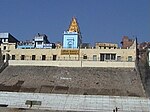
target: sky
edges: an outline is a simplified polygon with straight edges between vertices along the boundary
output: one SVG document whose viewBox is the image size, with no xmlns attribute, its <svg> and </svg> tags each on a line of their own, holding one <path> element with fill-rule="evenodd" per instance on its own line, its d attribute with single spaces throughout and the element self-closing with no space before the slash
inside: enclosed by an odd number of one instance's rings
<svg viewBox="0 0 150 112">
<path fill-rule="evenodd" d="M 93 44 L 96 42 L 110 42 L 119 44 L 121 41 L 123 36 L 128 36 L 133 39 L 137 37 L 139 42 L 150 41 L 150 0 L 0 0 L 0 32 L 9 32 L 19 40 L 22 41 L 28 40 L 32 40 L 34 36 L 38 33 L 45 34 L 47 35 L 50 42 L 58 42 L 56 41 L 62 42 L 63 36 L 63 32 L 67 30 L 71 21 L 72 17 L 76 17 L 79 24 L 80 30 L 82 34 L 84 44 L 85 43 L 89 43 Z"/>
</svg>

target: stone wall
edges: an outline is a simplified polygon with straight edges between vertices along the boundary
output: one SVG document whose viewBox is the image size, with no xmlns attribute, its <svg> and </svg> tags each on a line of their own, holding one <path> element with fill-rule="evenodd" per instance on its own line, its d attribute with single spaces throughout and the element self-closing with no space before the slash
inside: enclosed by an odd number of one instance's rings
<svg viewBox="0 0 150 112">
<path fill-rule="evenodd" d="M 139 72 L 139 74 L 141 78 L 142 83 L 146 92 L 147 97 L 150 97 L 150 68 L 147 61 L 145 59 L 143 60 L 139 60 L 138 64 L 137 65 Z"/>
<path fill-rule="evenodd" d="M 79 67 L 50 67 L 44 66 L 46 67 L 28 66 L 9 66 L 1 73 L 0 74 L 0 90 L 3 91 L 8 91 L 27 92 L 31 92 L 52 93 L 73 94 L 102 95 L 107 95 L 128 96 L 145 96 L 145 94 L 141 83 L 141 79 L 139 78 L 137 73 L 134 68 L 99 68 L 83 67 L 85 68 Z"/>
</svg>

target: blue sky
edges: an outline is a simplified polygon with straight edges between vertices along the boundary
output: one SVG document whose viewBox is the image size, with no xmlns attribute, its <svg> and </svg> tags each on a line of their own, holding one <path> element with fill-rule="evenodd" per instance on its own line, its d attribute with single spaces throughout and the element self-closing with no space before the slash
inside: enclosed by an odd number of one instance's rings
<svg viewBox="0 0 150 112">
<path fill-rule="evenodd" d="M 150 41 L 150 0 L 0 0 L 0 32 L 9 32 L 13 35 L 20 40 L 32 40 L 35 34 L 39 33 L 43 33 L 48 36 L 50 41 L 53 42 L 62 41 L 63 32 L 68 29 L 71 19 L 74 15 L 77 18 L 83 38 L 83 42 L 93 43 L 98 42 L 112 42 L 119 43 L 124 35 L 128 36 L 132 38 L 137 37 L 139 42 Z"/>
</svg>

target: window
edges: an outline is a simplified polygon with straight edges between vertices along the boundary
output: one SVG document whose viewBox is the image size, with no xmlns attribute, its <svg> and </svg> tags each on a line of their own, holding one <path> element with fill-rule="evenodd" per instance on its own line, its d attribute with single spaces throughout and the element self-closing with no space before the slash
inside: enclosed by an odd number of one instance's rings
<svg viewBox="0 0 150 112">
<path fill-rule="evenodd" d="M 68 44 L 68 48 L 72 48 L 72 41 L 69 41 Z"/>
<path fill-rule="evenodd" d="M 93 61 L 96 61 L 97 59 L 97 55 L 93 55 Z"/>
<path fill-rule="evenodd" d="M 100 61 L 104 61 L 104 54 L 100 54 Z"/>
<path fill-rule="evenodd" d="M 6 50 L 6 46 L 5 47 L 4 45 L 3 50 Z"/>
<path fill-rule="evenodd" d="M 73 48 L 74 46 L 74 39 L 67 39 L 67 47 L 69 48 Z"/>
<path fill-rule="evenodd" d="M 12 55 L 12 60 L 15 60 L 15 55 Z"/>
<path fill-rule="evenodd" d="M 100 61 L 109 60 L 116 60 L 116 54 L 112 54 L 102 53 L 100 55 Z"/>
<path fill-rule="evenodd" d="M 121 61 L 121 56 L 117 56 L 117 61 Z"/>
<path fill-rule="evenodd" d="M 68 48 L 72 48 L 72 44 L 68 44 Z"/>
<path fill-rule="evenodd" d="M 32 60 L 35 60 L 36 56 L 34 55 L 32 55 Z"/>
<path fill-rule="evenodd" d="M 53 60 L 56 60 L 57 56 L 58 55 L 53 55 Z M 65 58 L 65 57 L 64 56 L 64 58 Z"/>
<path fill-rule="evenodd" d="M 37 42 L 37 44 L 42 44 L 42 41 L 38 41 L 40 42 Z"/>
<path fill-rule="evenodd" d="M 87 59 L 87 55 L 85 55 L 84 54 L 83 59 Z"/>
<path fill-rule="evenodd" d="M 111 54 L 111 60 L 115 60 L 116 58 L 116 54 Z"/>
<path fill-rule="evenodd" d="M 42 60 L 46 60 L 46 55 L 42 55 Z"/>
<path fill-rule="evenodd" d="M 106 47 L 103 48 L 106 49 Z"/>
<path fill-rule="evenodd" d="M 132 56 L 128 56 L 128 61 L 131 62 L 132 60 Z"/>
<path fill-rule="evenodd" d="M 3 60 L 5 60 L 5 55 L 3 55 Z"/>
<path fill-rule="evenodd" d="M 110 54 L 106 54 L 106 60 L 110 60 Z"/>
<path fill-rule="evenodd" d="M 25 59 L 25 55 L 21 55 L 21 60 L 24 60 Z"/>
</svg>

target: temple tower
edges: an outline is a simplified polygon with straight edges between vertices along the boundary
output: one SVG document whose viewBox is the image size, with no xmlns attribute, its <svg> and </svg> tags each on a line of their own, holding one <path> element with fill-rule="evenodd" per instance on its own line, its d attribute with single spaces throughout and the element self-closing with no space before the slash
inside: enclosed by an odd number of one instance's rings
<svg viewBox="0 0 150 112">
<path fill-rule="evenodd" d="M 63 48 L 79 48 L 81 46 L 82 42 L 82 38 L 79 26 L 78 25 L 77 21 L 75 17 L 73 17 L 69 27 L 67 31 L 64 31 L 63 42 Z"/>
</svg>

